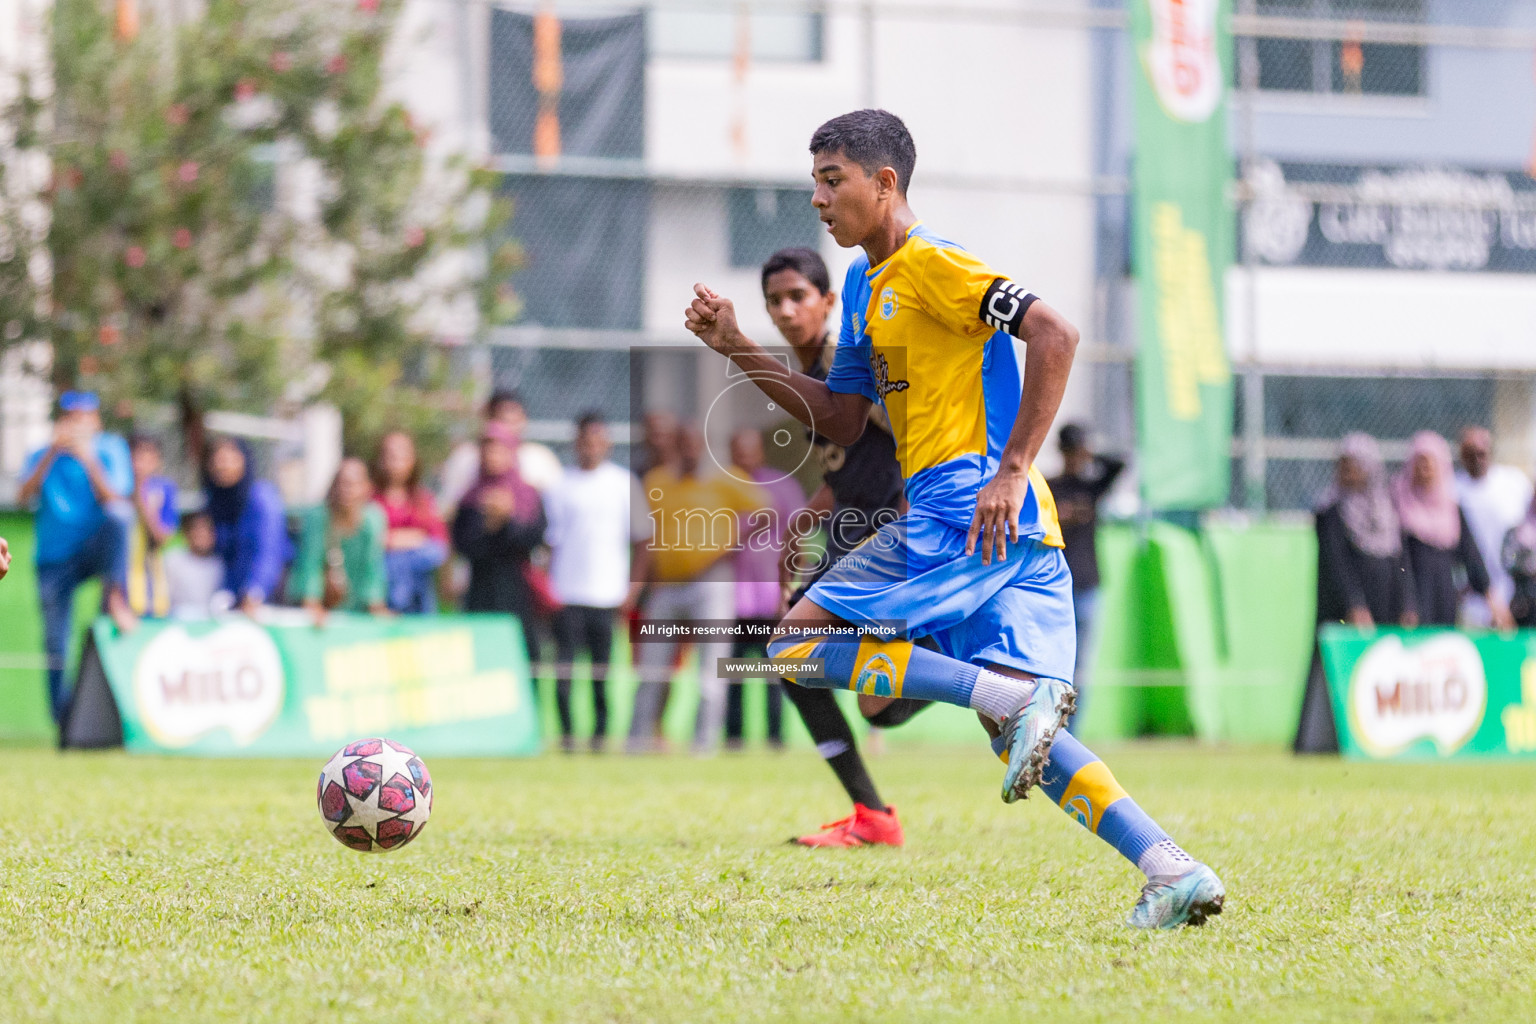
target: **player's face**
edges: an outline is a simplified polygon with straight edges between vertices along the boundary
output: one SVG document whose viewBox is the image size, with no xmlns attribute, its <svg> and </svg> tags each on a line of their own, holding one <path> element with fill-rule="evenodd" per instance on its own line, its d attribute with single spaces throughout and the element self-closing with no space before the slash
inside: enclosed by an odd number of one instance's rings
<svg viewBox="0 0 1536 1024">
<path fill-rule="evenodd" d="M 885 190 L 879 175 L 872 176 L 839 151 L 818 153 L 813 155 L 813 177 L 815 184 L 812 200 L 820 218 L 838 245 L 846 248 L 856 246 L 875 232 L 879 224 L 881 208 Z"/>
<path fill-rule="evenodd" d="M 791 346 L 798 348 L 814 345 L 820 340 L 826 328 L 826 322 L 835 303 L 835 293 L 822 294 L 817 287 L 798 271 L 786 268 L 769 276 L 764 288 L 767 310 L 777 330 Z"/>
</svg>

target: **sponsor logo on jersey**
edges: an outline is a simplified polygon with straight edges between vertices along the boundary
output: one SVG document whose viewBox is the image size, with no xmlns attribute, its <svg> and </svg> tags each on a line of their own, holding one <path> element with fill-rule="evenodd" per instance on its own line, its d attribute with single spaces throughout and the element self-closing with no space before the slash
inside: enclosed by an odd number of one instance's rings
<svg viewBox="0 0 1536 1024">
<path fill-rule="evenodd" d="M 891 380 L 888 362 L 885 356 L 871 348 L 870 364 L 875 379 L 877 391 L 882 401 L 889 393 L 907 390 L 909 386 L 909 382 L 905 380 Z"/>
</svg>

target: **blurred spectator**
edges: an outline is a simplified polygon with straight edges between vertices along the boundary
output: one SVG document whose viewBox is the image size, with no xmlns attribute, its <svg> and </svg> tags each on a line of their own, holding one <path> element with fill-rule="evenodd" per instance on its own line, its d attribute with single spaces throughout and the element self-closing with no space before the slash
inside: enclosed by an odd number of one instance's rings
<svg viewBox="0 0 1536 1024">
<path fill-rule="evenodd" d="M 1490 593 L 1488 573 L 1456 497 L 1450 449 L 1444 438 L 1429 430 L 1413 436 L 1408 462 L 1392 481 L 1393 501 L 1403 530 L 1406 559 L 1416 591 L 1414 602 L 1422 625 L 1448 626 L 1455 625 L 1459 597 L 1456 574 L 1461 569 L 1471 589 L 1489 600 L 1494 625 L 1504 629 L 1509 623 L 1508 608 L 1497 594 Z"/>
<path fill-rule="evenodd" d="M 373 500 L 373 489 L 367 466 L 360 458 L 350 457 L 342 460 L 323 505 L 309 510 L 304 515 L 298 550 L 288 583 L 289 599 L 306 607 L 320 624 L 331 610 L 378 613 L 386 611 L 385 533 L 387 529 L 384 511 Z"/>
<path fill-rule="evenodd" d="M 447 558 L 447 529 L 438 513 L 434 497 L 420 482 L 420 467 L 413 438 L 401 431 L 392 431 L 381 438 L 373 470 L 375 498 L 386 516 L 385 560 L 388 608 L 399 613 L 430 614 L 436 611 L 436 571 Z"/>
<path fill-rule="evenodd" d="M 1532 499 L 1522 521 L 1508 532 L 1503 545 L 1501 562 L 1512 581 L 1511 616 L 1521 628 L 1536 629 L 1536 498 Z"/>
<path fill-rule="evenodd" d="M 1063 472 L 1047 482 L 1054 498 L 1065 547 L 1065 554 L 1073 579 L 1073 596 L 1076 627 L 1076 656 L 1073 682 L 1077 692 L 1077 710 L 1068 729 L 1081 720 L 1091 669 L 1100 580 L 1096 546 L 1099 502 L 1111 489 L 1126 466 L 1120 458 L 1093 453 L 1087 429 L 1080 424 L 1068 423 L 1059 430 L 1058 443 L 1063 460 Z"/>
<path fill-rule="evenodd" d="M 676 465 L 679 422 L 675 415 L 666 411 L 652 410 L 643 416 L 641 443 L 633 449 L 631 460 L 631 467 L 636 476 L 642 479 L 652 470 L 661 465 Z"/>
<path fill-rule="evenodd" d="M 521 397 L 513 391 L 496 391 L 488 400 L 484 409 L 484 422 L 499 424 L 511 435 L 519 479 L 541 493 L 559 480 L 562 471 L 558 458 L 546 445 L 523 440 L 528 418 Z M 455 446 L 442 468 L 439 490 L 439 506 L 445 516 L 452 517 L 463 498 L 478 483 L 483 445 L 478 439 Z"/>
<path fill-rule="evenodd" d="M 676 467 L 663 464 L 649 471 L 643 486 L 657 527 L 664 534 L 653 541 L 648 562 L 650 589 L 643 616 L 644 621 L 705 621 L 717 624 L 733 621 L 735 605 L 730 558 L 752 513 L 770 506 L 770 500 L 760 487 L 720 474 L 701 474 L 706 442 L 698 426 L 691 424 L 679 430 Z M 634 752 L 655 748 L 666 684 L 672 675 L 678 643 L 672 639 L 655 639 L 639 644 L 636 658 L 639 682 L 627 746 Z M 730 655 L 729 641 L 695 643 L 699 659 L 699 702 L 693 745 L 696 753 L 710 752 L 718 743 L 725 712 L 726 684 L 718 675 L 717 660 Z M 721 529 L 721 521 L 733 522 L 735 529 Z"/>
<path fill-rule="evenodd" d="M 1344 437 L 1333 484 L 1321 495 L 1316 515 L 1318 542 L 1318 582 L 1317 617 L 1319 624 L 1344 621 L 1364 629 L 1377 624 L 1417 625 L 1416 591 L 1403 548 L 1403 535 L 1387 482 L 1387 475 L 1376 440 L 1360 432 Z"/>
<path fill-rule="evenodd" d="M 255 479 L 250 449 L 242 438 L 222 437 L 215 439 L 207 451 L 203 475 L 207 509 L 215 528 L 215 551 L 224 565 L 223 585 L 247 613 L 254 612 L 276 594 L 289 552 L 284 506 L 276 487 L 268 481 Z"/>
<path fill-rule="evenodd" d="M 171 479 L 162 475 L 163 455 L 158 441 L 148 435 L 135 435 L 129 443 L 134 482 L 133 504 L 136 515 L 135 527 L 130 531 L 127 593 L 130 605 L 138 615 L 166 616 L 170 612 L 171 602 L 163 569 L 163 547 L 175 532 L 179 521 L 177 487 Z"/>
<path fill-rule="evenodd" d="M 101 431 L 98 399 L 94 393 L 70 391 L 61 396 L 51 444 L 30 454 L 22 466 L 18 503 L 25 505 L 36 503 L 36 554 L 39 595 L 44 624 L 50 704 L 56 721 L 62 721 L 68 703 L 64 675 L 71 632 L 74 593 L 80 584 L 96 576 L 103 580 L 105 607 L 120 630 L 131 630 L 138 622 L 126 598 L 128 536 L 133 523 L 133 508 L 127 499 L 133 488 L 131 458 L 122 437 Z"/>
<path fill-rule="evenodd" d="M 792 475 L 766 467 L 761 431 L 739 430 L 729 441 L 733 476 L 757 483 L 767 493 L 773 514 L 767 535 L 742 546 L 733 559 L 735 581 L 735 614 L 739 626 L 772 628 L 787 610 L 787 597 L 791 582 L 788 538 L 790 521 L 806 504 L 804 492 Z M 739 748 L 743 742 L 745 680 L 727 686 L 725 733 L 727 746 Z M 783 688 L 777 679 L 767 679 L 767 739 L 773 747 L 782 747 L 782 726 Z M 766 656 L 766 631 L 759 640 L 744 628 L 733 643 L 731 657 Z"/>
<path fill-rule="evenodd" d="M 607 683 L 616 611 L 631 602 L 639 587 L 630 581 L 631 550 L 650 537 L 650 522 L 638 482 L 632 474 L 608 460 L 612 445 L 606 424 L 595 411 L 579 418 L 574 446 L 577 465 L 564 471 L 562 478 L 545 496 L 548 521 L 547 541 L 551 549 L 550 580 L 561 606 L 553 621 L 557 666 L 556 690 L 563 749 L 570 750 L 574 746 L 571 710 L 572 663 L 580 651 L 590 655 L 595 728 L 589 744 L 594 753 L 604 748 L 608 723 Z"/>
<path fill-rule="evenodd" d="M 1465 519 L 1488 572 L 1490 591 L 1507 605 L 1512 594 L 1513 583 L 1503 564 L 1502 545 L 1509 531 L 1521 522 L 1532 499 L 1532 483 L 1525 473 L 1513 466 L 1492 463 L 1492 434 L 1482 426 L 1468 426 L 1461 431 L 1459 447 L 1461 467 L 1456 474 L 1456 490 Z M 1485 629 L 1492 623 L 1490 604 L 1478 594 L 1466 594 L 1462 605 L 1462 621 L 1468 625 Z"/>
<path fill-rule="evenodd" d="M 466 611 L 511 613 L 521 626 L 531 662 L 538 662 L 539 635 L 533 621 L 534 597 L 526 576 L 530 553 L 542 543 L 547 523 L 540 496 L 517 472 L 518 437 L 511 429 L 493 420 L 483 427 L 480 444 L 480 465 L 476 482 L 463 496 L 451 528 L 454 548 L 468 560 L 470 572 L 464 607 Z"/>
<path fill-rule="evenodd" d="M 184 546 L 167 548 L 163 557 L 165 578 L 167 582 L 171 617 L 185 620 L 200 620 L 209 618 L 217 611 L 226 610 L 234 601 L 223 588 L 224 564 L 215 551 L 216 538 L 213 520 L 206 510 L 199 509 L 182 517 L 181 528 L 185 542 Z"/>
<path fill-rule="evenodd" d="M 0 537 L 0 581 L 8 574 L 11 558 L 8 542 L 5 537 Z"/>
<path fill-rule="evenodd" d="M 93 577 L 101 577 L 105 609 L 120 629 L 132 629 L 139 622 L 127 600 L 127 534 L 134 523 L 134 509 L 127 498 L 134 488 L 134 472 L 125 441 L 118 436 L 101 430 L 100 404 L 92 391 L 66 391 L 58 399 L 58 419 L 54 423 L 54 442 L 26 457 L 17 501 L 24 505 L 37 504 L 37 591 L 43 614 L 43 643 L 48 654 L 48 691 L 55 722 L 61 722 L 70 698 L 65 691 L 65 669 L 74 610 L 75 588 Z"/>
</svg>

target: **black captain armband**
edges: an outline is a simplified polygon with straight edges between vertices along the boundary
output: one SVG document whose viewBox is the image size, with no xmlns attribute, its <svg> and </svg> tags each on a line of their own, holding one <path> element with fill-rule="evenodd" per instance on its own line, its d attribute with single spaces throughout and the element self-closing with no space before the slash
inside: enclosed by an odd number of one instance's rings
<svg viewBox="0 0 1536 1024">
<path fill-rule="evenodd" d="M 1017 338 L 1022 338 L 1022 324 L 1028 307 L 1037 300 L 1036 296 L 1008 279 L 1000 277 L 993 280 L 983 296 L 980 309 L 980 320 L 995 329 L 1003 331 Z"/>
</svg>

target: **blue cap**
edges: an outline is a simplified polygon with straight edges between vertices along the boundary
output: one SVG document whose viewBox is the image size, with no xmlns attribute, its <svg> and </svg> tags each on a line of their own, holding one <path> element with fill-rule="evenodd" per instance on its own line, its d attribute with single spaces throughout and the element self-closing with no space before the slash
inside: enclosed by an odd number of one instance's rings
<svg viewBox="0 0 1536 1024">
<path fill-rule="evenodd" d="M 63 393 L 59 399 L 59 406 L 62 412 L 92 412 L 99 411 L 100 405 L 99 398 L 95 392 L 71 390 Z"/>
</svg>

